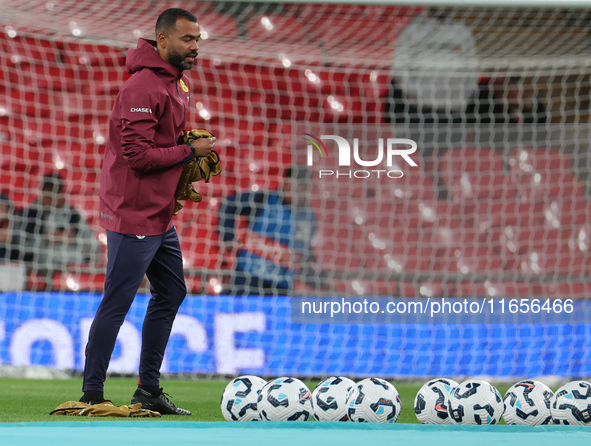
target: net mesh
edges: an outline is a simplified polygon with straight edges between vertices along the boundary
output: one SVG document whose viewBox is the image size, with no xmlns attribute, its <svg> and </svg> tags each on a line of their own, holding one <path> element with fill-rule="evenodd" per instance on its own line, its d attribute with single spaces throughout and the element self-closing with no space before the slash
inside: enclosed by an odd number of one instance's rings
<svg viewBox="0 0 591 446">
<path fill-rule="evenodd" d="M 588 167 L 591 55 L 589 9 L 444 8 L 372 5 L 138 1 L 31 1 L 23 4 L 2 0 L 0 4 L 0 101 L 1 188 L 11 221 L 4 230 L 5 259 L 24 266 L 24 275 L 3 274 L 4 288 L 65 291 L 102 290 L 107 237 L 98 223 L 99 180 L 112 105 L 126 78 L 125 53 L 140 37 L 153 38 L 153 25 L 159 13 L 170 6 L 189 8 L 199 19 L 203 37 L 197 66 L 189 72 L 193 91 L 187 128 L 206 128 L 217 136 L 224 172 L 210 183 L 198 185 L 205 201 L 187 205 L 175 220 L 182 247 L 190 293 L 234 292 L 237 278 L 253 279 L 243 265 L 262 252 L 246 253 L 257 241 L 271 250 L 297 250 L 268 224 L 260 231 L 262 201 L 279 189 L 292 162 L 292 145 L 297 123 L 353 126 L 435 124 L 440 133 L 466 125 L 482 125 L 502 131 L 532 124 L 550 133 L 529 144 L 481 139 L 443 144 L 446 149 L 418 150 L 420 168 L 392 185 L 332 181 L 308 189 L 315 228 L 300 226 L 287 234 L 307 245 L 304 274 L 289 275 L 286 286 L 280 279 L 252 282 L 252 291 L 347 295 L 581 297 L 589 295 L 589 238 Z M 48 194 L 53 213 L 30 213 L 42 200 Z M 266 257 L 277 273 L 279 259 Z M 227 238 L 220 234 L 220 217 L 226 227 Z M 73 227 L 70 232 L 59 225 L 64 222 Z"/>
</svg>

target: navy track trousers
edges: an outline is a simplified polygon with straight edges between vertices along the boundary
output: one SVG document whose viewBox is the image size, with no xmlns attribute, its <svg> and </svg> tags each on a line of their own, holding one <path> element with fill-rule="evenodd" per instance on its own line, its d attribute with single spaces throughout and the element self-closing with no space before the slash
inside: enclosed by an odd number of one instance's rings
<svg viewBox="0 0 591 446">
<path fill-rule="evenodd" d="M 119 331 L 145 275 L 149 279 L 152 296 L 149 302 L 142 330 L 142 344 L 139 369 L 139 383 L 148 386 L 158 386 L 161 368 L 165 350 L 176 314 L 186 295 L 186 289 L 180 245 L 175 226 L 163 234 L 155 236 L 138 236 L 107 231 L 107 245 L 108 259 L 104 295 L 90 329 L 86 352 L 83 391 L 102 391 L 107 371 Z"/>
</svg>

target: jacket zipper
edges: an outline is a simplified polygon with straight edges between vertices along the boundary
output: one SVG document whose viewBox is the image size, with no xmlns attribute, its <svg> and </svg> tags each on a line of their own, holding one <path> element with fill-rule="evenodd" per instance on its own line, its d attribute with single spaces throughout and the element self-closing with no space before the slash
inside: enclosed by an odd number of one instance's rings
<svg viewBox="0 0 591 446">
<path fill-rule="evenodd" d="M 183 111 L 185 115 L 186 113 L 186 107 L 184 101 L 181 96 L 178 88 L 180 79 L 179 81 L 176 81 L 176 88 L 177 94 L 183 105 Z"/>
</svg>

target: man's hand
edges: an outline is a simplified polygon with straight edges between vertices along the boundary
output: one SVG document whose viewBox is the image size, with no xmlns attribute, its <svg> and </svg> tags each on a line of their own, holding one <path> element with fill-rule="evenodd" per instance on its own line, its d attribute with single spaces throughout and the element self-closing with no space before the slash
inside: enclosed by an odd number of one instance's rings
<svg viewBox="0 0 591 446">
<path fill-rule="evenodd" d="M 195 157 L 201 157 L 208 156 L 211 152 L 213 148 L 216 141 L 215 137 L 210 138 L 200 138 L 191 142 L 195 152 Z"/>
<path fill-rule="evenodd" d="M 193 129 L 192 131 L 183 131 L 183 141 L 186 143 L 190 143 L 194 150 L 195 158 L 204 157 L 208 156 L 211 152 L 216 141 L 216 137 L 212 133 L 205 130 Z"/>
</svg>

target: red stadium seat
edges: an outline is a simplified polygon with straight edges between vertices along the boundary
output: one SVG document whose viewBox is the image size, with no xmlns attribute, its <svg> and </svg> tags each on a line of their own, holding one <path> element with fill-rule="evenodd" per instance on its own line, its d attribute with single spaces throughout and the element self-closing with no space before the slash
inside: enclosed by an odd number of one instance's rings
<svg viewBox="0 0 591 446">
<path fill-rule="evenodd" d="M 4 143 L 0 141 L 0 152 L 2 155 L 0 162 L 3 171 L 7 173 L 21 171 L 26 171 L 35 166 L 39 168 L 43 168 L 52 160 L 50 152 L 42 147 L 40 148 L 26 144 L 11 142 Z"/>
<path fill-rule="evenodd" d="M 322 52 L 324 60 L 330 60 L 332 66 L 337 66 L 346 69 L 352 69 L 375 70 L 382 71 L 391 69 L 394 50 L 394 46 L 385 45 L 380 42 L 364 41 L 366 42 L 348 42 L 344 52 L 342 44 L 322 46 Z"/>
<path fill-rule="evenodd" d="M 80 292 L 102 292 L 104 288 L 105 277 L 105 273 L 89 273 L 67 272 L 58 272 L 53 275 L 51 287 L 53 291 Z"/>
<path fill-rule="evenodd" d="M 502 228 L 496 228 L 488 234 L 486 239 L 481 238 L 482 242 L 493 244 L 500 253 L 504 255 L 514 254 L 512 255 L 522 254 L 526 252 L 533 241 L 535 232 L 532 228 L 516 226 L 507 226 Z"/>
<path fill-rule="evenodd" d="M 362 89 L 361 93 L 365 97 L 368 102 L 373 101 L 381 104 L 381 110 L 383 113 L 383 108 L 385 104 L 385 101 L 389 94 L 391 82 L 391 75 L 389 70 L 374 70 L 368 73 L 366 72 L 361 73 L 357 82 L 361 85 Z"/>
<path fill-rule="evenodd" d="M 204 284 L 200 275 L 196 275 L 190 274 L 185 273 L 185 281 L 187 288 L 188 294 L 205 294 L 205 289 Z"/>
<path fill-rule="evenodd" d="M 305 95 L 296 95 L 283 92 L 274 92 L 270 90 L 262 93 L 251 93 L 248 97 L 249 99 L 245 113 L 248 115 L 259 113 L 268 120 L 273 121 L 278 120 L 317 121 L 322 114 L 319 108 L 319 103 L 317 98 Z"/>
<path fill-rule="evenodd" d="M 543 225 L 545 217 L 544 204 L 538 203 L 521 202 L 517 200 L 500 200 L 490 201 L 486 200 L 475 203 L 474 216 L 474 225 L 479 234 L 486 238 L 489 231 L 493 228 L 512 226 L 531 228 L 536 228 Z"/>
<path fill-rule="evenodd" d="M 566 172 L 558 173 L 554 175 L 549 172 L 536 172 L 534 173 L 518 173 L 514 176 L 514 180 L 518 186 L 520 199 L 524 201 L 529 201 L 536 202 L 551 198 L 558 198 L 583 197 L 583 189 L 578 178 L 574 174 Z"/>
<path fill-rule="evenodd" d="M 320 203 L 315 202 L 311 203 L 317 222 L 316 229 L 312 242 L 313 249 L 319 264 L 328 270 L 348 270 L 357 271 L 363 267 L 364 259 L 362 252 L 362 242 L 364 235 L 361 228 L 351 223 L 346 211 L 348 205 L 347 201 L 325 200 Z"/>
<path fill-rule="evenodd" d="M 246 116 L 250 114 L 247 111 L 249 105 L 251 105 L 250 95 L 249 93 L 225 90 L 226 91 L 218 91 L 216 95 L 204 95 L 200 96 L 196 99 L 194 107 L 191 111 L 202 117 L 215 116 L 223 116 L 227 115 L 234 116 Z"/>
<path fill-rule="evenodd" d="M 275 141 L 271 141 L 263 147 L 254 146 L 248 153 L 247 157 L 243 161 L 249 164 L 254 164 L 252 171 L 261 176 L 273 176 L 277 175 L 281 177 L 284 171 L 285 170 L 290 167 L 290 161 L 291 155 L 289 147 L 281 146 L 275 143 Z"/>
<path fill-rule="evenodd" d="M 100 184 L 100 169 L 96 168 L 89 169 L 69 166 L 61 170 L 66 186 L 66 192 L 82 196 L 88 196 L 91 202 L 98 196 Z"/>
<path fill-rule="evenodd" d="M 591 220 L 591 203 L 584 198 L 578 197 L 574 197 L 571 199 L 565 197 L 564 199 L 543 202 L 544 222 L 545 226 L 558 229 L 562 228 L 566 229 L 585 224 Z"/>
<path fill-rule="evenodd" d="M 328 95 L 321 101 L 323 113 L 322 116 L 322 121 L 328 123 L 348 123 L 350 124 L 369 123 L 369 114 L 366 110 L 366 103 L 360 99 L 343 96 Z"/>
<path fill-rule="evenodd" d="M 12 67 L 8 67 L 7 77 L 9 82 L 15 85 L 26 85 L 33 90 L 56 92 L 59 91 L 65 91 L 76 92 L 82 94 L 90 92 L 91 84 L 79 78 L 78 68 L 70 66 L 61 66 L 38 64 L 30 64 L 22 63 Z"/>
<path fill-rule="evenodd" d="M 425 246 L 430 246 L 433 250 L 434 255 L 445 258 L 453 256 L 457 249 L 476 249 L 480 246 L 478 242 L 478 235 L 472 228 L 456 226 L 455 224 L 440 224 L 430 227 L 420 229 L 417 236 L 419 243 Z"/>
<path fill-rule="evenodd" d="M 319 223 L 317 229 L 312 246 L 318 262 L 326 271 L 339 270 L 359 272 L 363 265 L 363 257 L 359 251 L 358 242 L 362 239 L 361 230 L 344 224 L 328 225 Z"/>
<path fill-rule="evenodd" d="M 575 255 L 582 255 L 586 260 L 586 265 L 591 266 L 591 225 L 587 223 L 575 226 L 569 233 L 570 236 L 568 241 L 569 247 Z"/>
<path fill-rule="evenodd" d="M 318 68 L 316 69 L 310 69 L 302 70 L 302 76 L 303 84 L 307 92 L 311 94 L 321 94 L 325 96 L 331 95 L 357 98 L 361 96 L 362 86 L 358 73 L 351 70 L 347 70 L 326 68 Z"/>
<path fill-rule="evenodd" d="M 362 254 L 363 258 L 362 266 L 369 272 L 376 271 L 387 273 L 399 274 L 405 272 L 413 272 L 428 269 L 430 258 L 422 253 L 421 247 L 416 245 L 416 238 L 412 231 L 407 228 L 397 227 L 393 227 L 386 230 L 380 227 L 370 227 L 363 228 L 362 237 L 359 241 L 360 245 L 358 248 Z"/>
<path fill-rule="evenodd" d="M 125 56 L 126 50 L 122 48 L 109 46 L 100 44 L 76 42 L 77 41 L 59 41 L 60 55 L 61 62 L 67 65 L 77 66 L 108 67 L 125 67 Z"/>
<path fill-rule="evenodd" d="M 417 228 L 421 229 L 435 227 L 433 226 L 448 228 L 457 228 L 466 227 L 466 221 L 462 218 L 461 206 L 444 200 L 410 200 L 408 201 L 402 200 L 397 206 L 396 212 L 402 225 L 407 225 L 412 228 Z"/>
<path fill-rule="evenodd" d="M 17 208 L 22 208 L 28 205 L 37 195 L 38 191 L 38 178 L 42 173 L 46 165 L 47 158 L 45 153 L 36 148 L 30 148 L 26 145 L 14 144 L 0 144 L 2 148 L 2 157 L 0 160 L 0 183 L 2 191 L 8 194 L 9 197 Z"/>
<path fill-rule="evenodd" d="M 455 284 L 451 283 L 447 283 L 439 280 L 425 280 L 413 282 L 405 280 L 400 286 L 400 293 L 402 297 L 410 298 L 421 297 L 451 297 L 455 295 Z"/>
<path fill-rule="evenodd" d="M 583 189 L 579 179 L 572 172 L 569 159 L 558 151 L 530 150 L 521 149 L 509 161 L 511 180 L 517 186 L 519 195 L 521 201 L 537 202 L 553 198 L 562 198 L 583 197 Z"/>
<path fill-rule="evenodd" d="M 111 96 L 84 95 L 68 92 L 55 94 L 54 101 L 59 103 L 63 107 L 66 112 L 83 114 L 89 111 L 93 111 L 110 114 L 113 107 L 115 98 L 109 97 Z"/>
<path fill-rule="evenodd" d="M 210 200 L 197 203 L 187 202 L 182 203 L 185 207 L 179 212 L 179 216 L 175 217 L 175 221 L 183 255 L 184 269 L 198 268 L 218 269 L 221 261 L 219 246 L 219 237 L 217 228 L 218 216 L 218 212 L 220 203 L 217 199 L 213 202 Z"/>
<path fill-rule="evenodd" d="M 85 145 L 68 141 L 59 141 L 51 145 L 52 158 L 54 162 L 63 168 L 70 169 L 79 173 L 80 179 L 84 180 L 85 173 L 91 174 L 100 172 L 105 149 L 105 145 L 99 145 L 93 142 Z"/>
<path fill-rule="evenodd" d="M 274 128 L 269 134 L 270 140 L 267 148 L 263 147 L 265 154 L 263 159 L 268 160 L 270 165 L 275 165 L 282 171 L 283 171 L 290 167 L 292 163 L 292 154 L 291 137 L 286 138 L 277 133 L 276 134 Z"/>
<path fill-rule="evenodd" d="M 455 292 L 457 297 L 468 298 L 484 297 L 489 298 L 518 297 L 544 296 L 541 283 L 516 281 L 505 281 L 490 280 L 482 282 L 460 281 L 456 284 Z M 495 306 L 494 311 L 501 310 Z M 508 310 L 507 303 L 504 311 Z M 494 305 L 499 305 L 495 301 Z"/>
<path fill-rule="evenodd" d="M 545 265 L 549 264 L 551 258 L 558 259 L 557 267 L 563 264 L 561 259 L 571 256 L 574 250 L 570 247 L 571 231 L 544 228 L 534 229 L 512 226 L 507 226 L 497 233 L 499 237 L 486 242 L 492 243 L 503 259 L 505 269 L 512 270 L 516 268 L 533 273 L 537 270 L 536 264 Z"/>
<path fill-rule="evenodd" d="M 295 95 L 301 95 L 306 96 L 306 92 L 310 93 L 307 89 L 307 85 L 310 81 L 308 75 L 313 71 L 309 69 L 303 69 L 295 67 L 286 68 L 282 67 L 272 67 L 270 73 L 270 78 L 264 80 L 264 89 L 266 90 L 270 89 Z"/>
<path fill-rule="evenodd" d="M 504 200 L 512 200 L 516 195 L 517 191 L 508 180 L 508 176 L 503 173 L 475 172 L 456 171 L 454 175 L 444 176 L 444 183 L 447 189 L 451 194 L 454 201 L 462 203 L 471 201 L 503 199 Z"/>
<path fill-rule="evenodd" d="M 438 224 L 432 226 L 419 224 L 419 217 L 415 217 L 417 221 L 409 223 L 409 216 L 395 203 L 369 201 L 366 203 L 350 205 L 348 211 L 351 222 L 361 227 L 366 235 L 365 244 L 369 250 L 373 249 L 373 253 L 371 265 L 377 265 L 381 268 L 387 268 L 387 264 L 400 272 L 403 268 L 409 270 L 428 270 L 430 265 L 434 265 L 438 257 L 451 256 L 458 248 L 462 249 L 475 246 L 477 237 L 473 229 L 458 226 L 461 219 L 451 213 L 446 216 L 441 216 Z"/>
<path fill-rule="evenodd" d="M 460 281 L 456 283 L 456 290 L 455 288 L 456 297 L 461 298 L 472 298 L 487 297 L 491 297 L 488 292 L 488 282 L 476 282 L 469 280 L 464 281 Z"/>
<path fill-rule="evenodd" d="M 540 283 L 542 290 L 540 296 L 547 298 L 560 298 L 564 299 L 569 298 L 588 298 L 591 294 L 591 284 L 583 282 L 569 281 L 562 282 L 542 282 Z M 543 303 L 539 304 L 543 306 Z"/>
<path fill-rule="evenodd" d="M 298 65 L 311 66 L 320 66 L 324 65 L 325 57 L 322 51 L 314 44 L 303 41 L 297 43 L 249 40 L 245 41 L 233 41 L 231 45 L 213 42 L 208 42 L 203 52 L 223 64 L 227 61 L 231 62 L 242 59 L 246 53 L 261 63 L 280 64 L 287 68 L 293 67 Z"/>
<path fill-rule="evenodd" d="M 515 197 L 517 190 L 509 181 L 504 172 L 504 162 L 502 156 L 495 151 L 490 149 L 458 148 L 447 151 L 443 156 L 441 167 L 443 182 L 455 202 L 467 202 L 483 200 L 508 199 Z"/>
<path fill-rule="evenodd" d="M 397 226 L 398 216 L 396 213 L 396 204 L 391 202 L 378 200 L 365 200 L 361 201 L 356 201 L 350 204 L 346 210 L 352 223 L 366 228 L 369 230 L 372 228 L 382 228 L 386 230 Z"/>
<path fill-rule="evenodd" d="M 525 255 L 521 256 L 519 264 L 519 270 L 523 275 L 546 276 L 579 276 L 585 272 L 585 261 L 583 256 L 567 252 L 565 253 L 539 250 L 532 250 Z"/>
<path fill-rule="evenodd" d="M 367 178 L 356 177 L 347 170 L 340 171 L 329 169 L 323 169 L 322 166 L 314 166 L 310 168 L 313 176 L 312 187 L 324 198 L 337 198 L 345 196 L 347 197 L 364 199 L 371 198 L 376 196 L 376 191 L 375 182 Z"/>
<path fill-rule="evenodd" d="M 263 15 L 256 15 L 250 18 L 246 25 L 247 39 L 264 42 L 288 42 L 297 44 L 306 41 L 306 36 L 305 23 L 294 17 L 276 14 L 267 14 Z"/>
<path fill-rule="evenodd" d="M 483 273 L 497 274 L 501 272 L 503 264 L 502 258 L 490 248 L 478 247 L 468 245 L 454 248 L 444 255 L 439 257 L 435 266 L 435 271 L 453 274 L 460 274 Z"/>
<path fill-rule="evenodd" d="M 509 166 L 511 170 L 518 169 L 527 172 L 537 171 L 568 172 L 572 172 L 572 163 L 570 157 L 564 153 L 554 149 L 546 149 L 522 148 L 515 152 L 509 159 Z"/>
<path fill-rule="evenodd" d="M 330 292 L 352 296 L 396 296 L 400 293 L 397 280 L 377 279 L 377 280 L 361 278 L 351 279 L 340 279 L 334 278 L 330 280 Z M 308 288 L 304 290 L 309 293 L 315 290 L 312 288 Z"/>
<path fill-rule="evenodd" d="M 238 24 L 234 18 L 228 15 L 211 12 L 203 12 L 198 14 L 198 18 L 202 35 L 202 46 L 206 47 L 210 40 L 227 40 L 231 41 L 235 39 L 239 38 Z"/>
<path fill-rule="evenodd" d="M 372 178 L 372 184 L 376 191 L 376 195 L 380 200 L 401 203 L 419 201 L 432 202 L 435 198 L 435 188 L 432 178 L 428 177 L 420 170 L 416 171 L 412 168 L 403 166 L 394 166 L 390 167 L 379 167 L 380 169 L 389 170 L 398 170 L 405 174 L 400 178 L 391 178 L 382 174 L 380 179 Z M 398 176 L 398 173 L 391 173 L 393 177 Z"/>
<path fill-rule="evenodd" d="M 63 105 L 61 98 L 55 95 L 44 92 L 36 91 L 30 91 L 19 89 L 14 89 L 0 95 L 0 107 L 4 108 L 9 113 L 13 115 L 21 115 L 21 117 L 44 118 L 50 118 L 54 109 Z"/>
<path fill-rule="evenodd" d="M 59 49 L 55 41 L 48 40 L 41 37 L 22 36 L 17 33 L 13 38 L 3 32 L 0 32 L 0 41 L 5 42 L 0 50 L 0 54 L 4 53 L 5 57 L 9 59 L 17 57 L 18 61 L 38 63 L 39 61 L 47 63 L 55 63 L 58 59 L 58 53 Z"/>
<path fill-rule="evenodd" d="M 246 63 L 226 63 L 217 65 L 209 64 L 198 64 L 195 69 L 188 73 L 192 79 L 191 84 L 195 92 L 207 92 L 220 86 L 232 91 L 259 92 L 267 90 L 284 91 L 289 90 L 278 88 L 277 82 L 279 78 L 283 77 L 288 70 L 282 67 L 277 67 L 273 68 L 265 65 L 245 62 Z"/>
<path fill-rule="evenodd" d="M 396 39 L 398 34 L 406 22 L 395 20 L 384 21 L 368 20 L 359 15 L 349 17 L 343 17 L 335 16 L 328 18 L 323 18 L 322 16 L 306 18 L 307 30 L 307 34 L 312 41 L 320 40 L 324 46 L 330 46 L 335 44 L 342 48 L 342 42 L 374 42 L 379 43 L 385 46 L 392 44 Z"/>
<path fill-rule="evenodd" d="M 454 148 L 445 152 L 442 161 L 442 170 L 448 173 L 455 172 L 479 172 L 483 173 L 490 172 L 503 172 L 504 166 L 504 162 L 501 154 L 492 149 L 486 148 L 477 148 L 463 147 L 461 148 Z"/>
<path fill-rule="evenodd" d="M 361 289 L 365 295 L 378 296 L 387 296 L 394 297 L 399 295 L 399 284 L 397 280 L 385 279 L 366 279 L 360 282 Z"/>
</svg>

